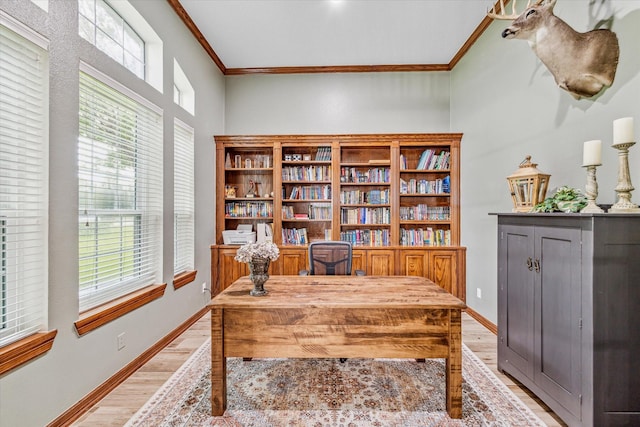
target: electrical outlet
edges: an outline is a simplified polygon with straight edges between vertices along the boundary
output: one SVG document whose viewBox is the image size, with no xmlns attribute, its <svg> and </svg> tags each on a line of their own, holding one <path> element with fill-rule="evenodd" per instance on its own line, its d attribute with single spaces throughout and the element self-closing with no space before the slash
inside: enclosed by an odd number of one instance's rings
<svg viewBox="0 0 640 427">
<path fill-rule="evenodd" d="M 206 293 L 207 291 L 207 286 L 206 282 L 203 282 L 202 285 L 202 293 Z"/>
<path fill-rule="evenodd" d="M 118 350 L 122 350 L 126 345 L 125 340 L 125 333 L 123 332 L 117 336 L 117 348 Z"/>
<path fill-rule="evenodd" d="M 482 298 L 482 295 L 481 288 L 477 288 L 477 298 L 480 299 Z"/>
</svg>

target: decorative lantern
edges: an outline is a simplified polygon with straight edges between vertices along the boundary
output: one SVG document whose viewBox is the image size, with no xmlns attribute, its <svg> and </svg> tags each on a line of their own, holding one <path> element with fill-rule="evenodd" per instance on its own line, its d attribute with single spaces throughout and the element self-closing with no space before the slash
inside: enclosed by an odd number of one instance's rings
<svg viewBox="0 0 640 427">
<path fill-rule="evenodd" d="M 519 169 L 507 178 L 514 207 L 512 212 L 528 212 L 539 203 L 545 200 L 550 175 L 541 173 L 537 168 L 537 164 L 531 162 L 531 156 L 529 155 L 519 164 Z"/>
</svg>

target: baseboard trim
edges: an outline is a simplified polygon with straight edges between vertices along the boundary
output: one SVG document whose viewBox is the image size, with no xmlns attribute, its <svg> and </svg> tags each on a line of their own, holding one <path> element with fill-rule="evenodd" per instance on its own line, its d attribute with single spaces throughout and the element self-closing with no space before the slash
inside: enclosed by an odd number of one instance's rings
<svg viewBox="0 0 640 427">
<path fill-rule="evenodd" d="M 487 319 L 471 308 L 467 307 L 465 311 L 468 314 L 494 334 L 497 335 L 498 330 L 497 325 L 494 324 Z"/>
<path fill-rule="evenodd" d="M 67 410 L 46 426 L 49 427 L 67 426 L 81 417 L 87 411 L 124 381 L 148 361 L 184 332 L 209 311 L 209 307 L 204 307 L 167 335 L 161 339 L 135 359 Z"/>
</svg>

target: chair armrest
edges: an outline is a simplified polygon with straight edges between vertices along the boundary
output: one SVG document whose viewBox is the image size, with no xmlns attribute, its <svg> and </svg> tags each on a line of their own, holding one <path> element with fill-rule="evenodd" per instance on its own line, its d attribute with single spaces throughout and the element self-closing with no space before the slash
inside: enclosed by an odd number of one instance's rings
<svg viewBox="0 0 640 427">
<path fill-rule="evenodd" d="M 308 276 L 309 274 L 309 270 L 300 270 L 299 273 L 300 276 Z"/>
<path fill-rule="evenodd" d="M 355 275 L 358 276 L 366 276 L 365 271 L 361 270 L 355 270 Z"/>
</svg>

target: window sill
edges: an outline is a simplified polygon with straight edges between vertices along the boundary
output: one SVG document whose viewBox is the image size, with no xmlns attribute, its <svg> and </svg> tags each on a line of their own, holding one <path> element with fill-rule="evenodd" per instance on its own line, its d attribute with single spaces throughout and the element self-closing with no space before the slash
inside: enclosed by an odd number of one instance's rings
<svg viewBox="0 0 640 427">
<path fill-rule="evenodd" d="M 37 333 L 1 348 L 0 349 L 0 375 L 5 373 L 47 352 L 51 349 L 57 330 L 52 331 Z"/>
<path fill-rule="evenodd" d="M 77 332 L 81 336 L 142 306 L 150 302 L 163 296 L 167 284 L 159 284 L 157 285 L 151 285 L 85 312 L 81 313 L 78 320 L 74 322 Z"/>
<path fill-rule="evenodd" d="M 176 290 L 194 281 L 197 274 L 197 270 L 192 271 L 186 271 L 181 273 L 174 276 L 173 282 L 174 290 Z"/>
</svg>

